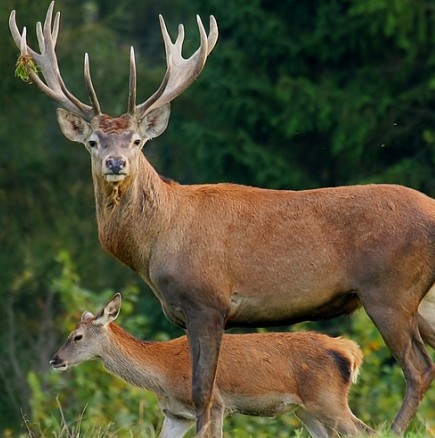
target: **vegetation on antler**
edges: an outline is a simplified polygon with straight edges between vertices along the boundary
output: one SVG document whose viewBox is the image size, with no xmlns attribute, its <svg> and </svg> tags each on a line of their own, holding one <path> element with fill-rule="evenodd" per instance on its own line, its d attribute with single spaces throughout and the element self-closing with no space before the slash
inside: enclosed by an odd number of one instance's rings
<svg viewBox="0 0 435 438">
<path fill-rule="evenodd" d="M 22 80 L 24 82 L 31 84 L 32 82 L 30 76 L 30 72 L 38 73 L 39 69 L 37 65 L 29 54 L 25 54 L 23 55 L 19 55 L 16 64 L 15 72 L 15 76 Z"/>
</svg>

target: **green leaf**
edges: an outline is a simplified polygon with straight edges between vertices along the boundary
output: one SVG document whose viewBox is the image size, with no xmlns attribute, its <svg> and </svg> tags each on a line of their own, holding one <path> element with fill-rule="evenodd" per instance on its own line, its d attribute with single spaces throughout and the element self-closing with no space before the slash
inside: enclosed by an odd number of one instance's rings
<svg viewBox="0 0 435 438">
<path fill-rule="evenodd" d="M 32 72 L 37 73 L 39 72 L 39 68 L 30 55 L 19 55 L 18 59 L 16 63 L 15 76 L 27 83 L 32 83 L 30 77 Z"/>
</svg>

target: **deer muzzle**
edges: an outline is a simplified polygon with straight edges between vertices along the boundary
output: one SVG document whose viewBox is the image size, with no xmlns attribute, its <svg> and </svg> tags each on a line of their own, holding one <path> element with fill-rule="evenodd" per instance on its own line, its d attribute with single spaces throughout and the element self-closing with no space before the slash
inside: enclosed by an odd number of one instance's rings
<svg viewBox="0 0 435 438">
<path fill-rule="evenodd" d="M 55 355 L 49 362 L 52 367 L 55 371 L 62 372 L 67 370 L 68 368 L 68 363 L 60 358 L 58 355 Z"/>
<path fill-rule="evenodd" d="M 117 182 L 123 180 L 127 176 L 128 172 L 128 163 L 126 159 L 122 157 L 115 157 L 111 156 L 106 158 L 104 162 L 104 174 L 106 181 L 111 182 Z"/>
</svg>

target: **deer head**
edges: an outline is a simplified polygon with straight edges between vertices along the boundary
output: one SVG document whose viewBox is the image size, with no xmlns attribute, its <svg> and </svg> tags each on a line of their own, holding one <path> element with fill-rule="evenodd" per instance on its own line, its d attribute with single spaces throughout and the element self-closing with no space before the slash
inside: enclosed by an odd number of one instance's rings
<svg viewBox="0 0 435 438">
<path fill-rule="evenodd" d="M 96 316 L 89 312 L 84 312 L 81 317 L 81 321 L 69 336 L 64 344 L 49 362 L 56 371 L 65 371 L 69 368 L 96 357 L 100 356 L 106 344 L 105 340 L 109 335 L 107 332 L 109 324 L 116 319 L 120 311 L 121 305 L 121 294 L 117 293 L 100 311 Z"/>
<path fill-rule="evenodd" d="M 54 1 L 50 3 L 43 26 L 38 21 L 36 29 L 40 53 L 31 49 L 26 43 L 26 27 L 21 33 L 16 25 L 15 10 L 10 14 L 9 25 L 14 41 L 20 49 L 21 57 L 33 60 L 42 74 L 45 82 L 30 68 L 28 72 L 31 80 L 38 88 L 61 106 L 57 111 L 58 122 L 64 135 L 71 141 L 83 143 L 90 153 L 92 158 L 93 175 L 109 183 L 118 183 L 128 177 L 132 172 L 141 149 L 147 141 L 162 134 L 167 126 L 170 113 L 170 102 L 188 88 L 201 72 L 208 56 L 217 41 L 218 33 L 216 21 L 212 15 L 210 18 L 210 32 L 207 37 L 201 18 L 197 16 L 200 39 L 200 46 L 190 58 L 186 59 L 182 57 L 182 48 L 184 37 L 184 26 L 180 25 L 175 43 L 170 39 L 163 17 L 159 17 L 166 53 L 167 69 L 161 84 L 155 93 L 141 104 L 136 105 L 136 67 L 133 47 L 130 53 L 130 73 L 128 107 L 127 113 L 116 118 L 103 114 L 91 79 L 88 53 L 84 58 L 84 77 L 90 100 L 91 106 L 80 102 L 66 87 L 60 73 L 55 50 L 59 30 L 60 12 L 56 13 L 53 24 Z"/>
</svg>

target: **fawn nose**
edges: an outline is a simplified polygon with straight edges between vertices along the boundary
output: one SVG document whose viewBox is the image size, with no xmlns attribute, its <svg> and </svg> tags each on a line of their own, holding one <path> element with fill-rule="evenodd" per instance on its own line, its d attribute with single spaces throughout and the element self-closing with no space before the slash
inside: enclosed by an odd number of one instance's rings
<svg viewBox="0 0 435 438">
<path fill-rule="evenodd" d="M 118 174 L 123 170 L 125 169 L 126 165 L 126 161 L 124 158 L 120 157 L 110 157 L 105 160 L 106 169 L 109 171 L 114 174 Z"/>
<path fill-rule="evenodd" d="M 58 356 L 56 355 L 50 360 L 49 364 L 52 366 L 54 366 L 59 365 L 60 361 Z"/>
<path fill-rule="evenodd" d="M 53 369 L 56 371 L 62 372 L 67 370 L 69 367 L 68 362 L 63 360 L 56 354 L 49 362 Z"/>
</svg>

